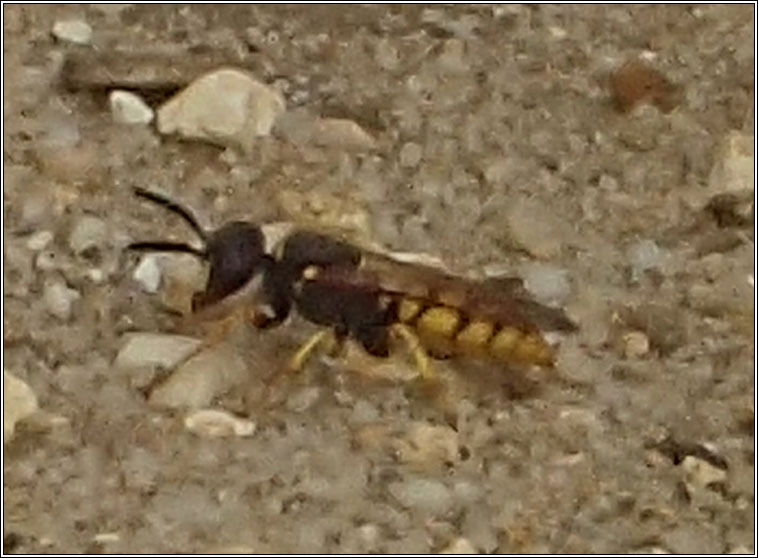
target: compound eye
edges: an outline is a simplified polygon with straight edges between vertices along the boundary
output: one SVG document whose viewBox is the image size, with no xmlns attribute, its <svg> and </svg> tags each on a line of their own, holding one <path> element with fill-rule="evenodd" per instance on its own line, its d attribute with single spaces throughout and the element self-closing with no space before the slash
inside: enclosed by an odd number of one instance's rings
<svg viewBox="0 0 758 558">
<path fill-rule="evenodd" d="M 209 237 L 206 251 L 210 269 L 205 291 L 196 295 L 198 307 L 203 307 L 222 300 L 247 284 L 263 267 L 268 260 L 263 250 L 263 236 L 259 227 L 251 223 L 239 222 L 235 222 L 225 225 Z"/>
</svg>

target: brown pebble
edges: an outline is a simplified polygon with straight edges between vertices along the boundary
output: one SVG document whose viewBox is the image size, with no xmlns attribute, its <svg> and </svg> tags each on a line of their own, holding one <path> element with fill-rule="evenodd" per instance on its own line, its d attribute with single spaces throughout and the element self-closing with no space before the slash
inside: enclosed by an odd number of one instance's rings
<svg viewBox="0 0 758 558">
<path fill-rule="evenodd" d="M 671 111 L 676 104 L 674 87 L 661 72 L 650 67 L 638 60 L 630 60 L 613 73 L 610 79 L 610 90 L 617 107 L 621 112 L 628 112 L 638 104 L 644 102 L 650 102 L 665 112 Z"/>
</svg>

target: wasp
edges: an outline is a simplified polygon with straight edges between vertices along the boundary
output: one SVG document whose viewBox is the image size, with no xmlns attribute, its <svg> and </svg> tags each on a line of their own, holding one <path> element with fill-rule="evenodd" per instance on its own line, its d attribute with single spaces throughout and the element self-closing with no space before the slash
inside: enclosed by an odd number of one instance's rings
<svg viewBox="0 0 758 558">
<path fill-rule="evenodd" d="M 509 364 L 551 367 L 555 361 L 555 349 L 544 338 L 542 331 L 572 331 L 577 327 L 560 309 L 542 305 L 531 298 L 518 278 L 472 279 L 455 275 L 432 266 L 398 260 L 390 255 L 364 248 L 330 234 L 306 230 L 294 230 L 273 249 L 267 252 L 265 237 L 259 224 L 246 221 L 229 222 L 212 231 L 205 230 L 190 211 L 165 196 L 137 187 L 134 194 L 181 217 L 203 241 L 200 249 L 185 243 L 165 241 L 135 242 L 127 247 L 132 250 L 190 253 L 208 263 L 208 277 L 204 289 L 192 296 L 192 313 L 230 302 L 252 305 L 252 322 L 259 330 L 281 325 L 293 311 L 323 329 L 301 347 L 290 363 L 291 368 L 299 370 L 317 346 L 328 341 L 340 343 L 349 338 L 359 343 L 368 354 L 379 357 L 389 357 L 392 338 L 400 338 L 409 346 L 422 376 L 432 377 L 429 359 L 462 356 L 493 360 Z"/>
</svg>

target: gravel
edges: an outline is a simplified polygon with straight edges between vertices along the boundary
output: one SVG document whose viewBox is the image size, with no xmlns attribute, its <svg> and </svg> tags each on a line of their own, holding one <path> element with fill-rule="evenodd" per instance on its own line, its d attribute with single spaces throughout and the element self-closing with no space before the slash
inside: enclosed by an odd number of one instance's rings
<svg viewBox="0 0 758 558">
<path fill-rule="evenodd" d="M 81 45 L 86 45 L 90 43 L 92 38 L 92 28 L 86 21 L 73 19 L 71 20 L 61 20 L 55 22 L 52 29 L 52 33 L 57 39 Z"/>
<path fill-rule="evenodd" d="M 110 93 L 109 98 L 110 108 L 115 122 L 126 124 L 148 124 L 154 119 L 154 112 L 145 102 L 141 97 L 128 91 L 115 90 Z"/>
<path fill-rule="evenodd" d="M 31 388 L 24 382 L 4 369 L 3 398 L 3 440 L 4 444 L 12 438 L 14 434 L 16 424 L 36 411 L 39 406 L 37 398 Z"/>
<path fill-rule="evenodd" d="M 741 5 L 514 5 L 386 6 L 189 5 L 182 8 L 136 5 L 57 5 L 4 7 L 4 332 L 5 422 L 14 435 L 4 437 L 4 552 L 9 553 L 514 553 L 749 552 L 754 549 L 754 52 L 752 7 Z M 133 198 L 133 186 L 160 190 L 192 209 L 209 229 L 239 218 L 337 229 L 395 252 L 431 254 L 460 274 L 520 275 L 536 299 L 565 308 L 580 329 L 559 339 L 557 368 L 539 373 L 456 359 L 434 362 L 445 392 L 421 381 L 406 350 L 376 363 L 350 343 L 342 356 L 313 359 L 299 375 L 282 371 L 290 356 L 316 329 L 299 318 L 261 332 L 240 321 L 218 342 L 214 323 L 184 314 L 203 272 L 201 260 L 186 254 L 137 257 L 122 250 L 129 242 L 154 239 L 198 243 L 181 219 Z M 148 126 L 145 105 L 127 117 L 107 100 L 136 94 L 157 117 Z"/>
<path fill-rule="evenodd" d="M 277 117 L 285 110 L 285 101 L 278 92 L 257 80 L 248 73 L 232 69 L 223 69 L 205 75 L 192 82 L 189 86 L 159 108 L 157 114 L 157 128 L 163 134 L 177 134 L 185 138 L 205 140 L 222 145 L 231 145 L 251 150 L 254 138 L 269 135 Z"/>
</svg>

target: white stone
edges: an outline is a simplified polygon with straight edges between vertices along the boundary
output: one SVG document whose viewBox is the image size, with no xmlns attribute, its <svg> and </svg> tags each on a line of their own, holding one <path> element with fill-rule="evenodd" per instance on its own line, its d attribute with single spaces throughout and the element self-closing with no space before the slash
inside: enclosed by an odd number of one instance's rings
<svg viewBox="0 0 758 558">
<path fill-rule="evenodd" d="M 313 133 L 313 140 L 316 145 L 331 147 L 339 147 L 345 149 L 363 150 L 375 147 L 376 143 L 373 137 L 365 131 L 355 122 L 349 119 L 323 118 L 316 122 Z"/>
<path fill-rule="evenodd" d="M 568 32 L 564 28 L 556 26 L 548 26 L 548 30 L 551 36 L 555 39 L 560 40 L 565 38 L 568 36 Z"/>
<path fill-rule="evenodd" d="M 204 290 L 208 271 L 201 260 L 195 256 L 188 254 L 180 254 L 151 254 L 157 258 L 157 264 L 160 268 L 161 282 L 160 289 L 160 301 L 167 309 L 184 314 L 191 312 L 191 301 L 193 293 Z"/>
<path fill-rule="evenodd" d="M 178 367 L 168 379 L 151 393 L 149 401 L 152 405 L 174 408 L 201 408 L 209 406 L 215 398 L 244 382 L 248 375 L 248 369 L 243 359 L 226 345 L 201 352 L 191 358 Z"/>
<path fill-rule="evenodd" d="M 109 17 L 117 17 L 124 11 L 131 8 L 135 4 L 129 3 L 97 3 L 93 4 L 89 4 L 90 8 L 100 12 Z"/>
<path fill-rule="evenodd" d="M 239 418 L 223 410 L 209 409 L 203 409 L 194 412 L 186 416 L 184 423 L 187 429 L 197 435 L 203 437 L 219 437 L 238 436 L 243 437 L 252 436 L 256 430 L 256 426 L 255 422 L 245 419 Z"/>
<path fill-rule="evenodd" d="M 464 40 L 456 37 L 445 40 L 442 45 L 442 51 L 438 57 L 438 61 L 441 67 L 446 71 L 452 73 L 459 73 L 464 72 L 470 69 L 470 65 L 466 62 L 466 44 Z"/>
<path fill-rule="evenodd" d="M 288 410 L 299 413 L 306 411 L 314 405 L 318 400 L 321 394 L 321 388 L 314 386 L 303 388 L 293 393 L 288 399 L 286 405 Z"/>
<path fill-rule="evenodd" d="M 658 269 L 664 264 L 666 257 L 666 252 L 660 248 L 655 241 L 648 239 L 644 239 L 635 243 L 628 247 L 627 254 L 634 276 L 637 277 L 645 271 L 653 269 Z"/>
<path fill-rule="evenodd" d="M 160 286 L 162 275 L 162 270 L 159 261 L 159 256 L 155 254 L 149 254 L 142 257 L 139 263 L 135 268 L 133 273 L 133 277 L 141 286 L 146 293 L 156 293 Z"/>
<path fill-rule="evenodd" d="M 52 280 L 47 280 L 44 286 L 43 293 L 43 298 L 48 312 L 57 318 L 66 321 L 71 317 L 73 304 L 82 297 L 79 292 L 70 288 L 62 281 Z"/>
<path fill-rule="evenodd" d="M 447 547 L 440 551 L 440 554 L 479 554 L 479 552 L 467 538 L 459 537 L 453 541 Z"/>
<path fill-rule="evenodd" d="M 525 265 L 521 270 L 521 276 L 523 277 L 525 286 L 538 301 L 545 304 L 557 304 L 561 305 L 565 303 L 571 294 L 571 288 L 568 271 L 553 265 L 539 262 L 532 262 Z"/>
<path fill-rule="evenodd" d="M 356 423 L 368 423 L 376 421 L 379 417 L 379 412 L 375 405 L 363 399 L 361 399 L 354 403 L 351 415 L 351 420 Z"/>
<path fill-rule="evenodd" d="M 406 168 L 413 168 L 417 166 L 421 160 L 423 155 L 422 147 L 418 144 L 413 142 L 407 142 L 402 147 L 399 155 L 400 165 Z"/>
<path fill-rule="evenodd" d="M 700 489 L 705 488 L 711 484 L 725 481 L 727 477 L 727 472 L 720 468 L 716 467 L 707 461 L 691 455 L 687 455 L 682 461 L 681 466 L 685 472 L 687 484 Z"/>
<path fill-rule="evenodd" d="M 39 251 L 45 249 L 50 243 L 54 237 L 52 232 L 46 230 L 42 230 L 32 234 L 27 240 L 26 245 L 29 250 L 35 251 Z"/>
<path fill-rule="evenodd" d="M 102 284 L 106 278 L 106 274 L 104 270 L 97 268 L 87 269 L 86 273 L 87 277 L 95 284 Z"/>
<path fill-rule="evenodd" d="M 81 134 L 78 122 L 72 115 L 55 115 L 45 121 L 45 131 L 44 136 L 40 139 L 40 143 L 48 150 L 50 168 L 58 170 L 65 165 L 61 162 L 57 161 L 55 157 L 56 151 L 60 150 L 64 150 L 76 147 L 81 141 Z M 77 153 L 73 149 L 70 153 Z M 83 154 L 84 150 L 77 152 Z"/>
<path fill-rule="evenodd" d="M 157 366 L 167 369 L 172 369 L 196 351 L 201 344 L 200 340 L 185 336 L 154 333 L 134 333 L 126 335 L 126 341 L 119 351 L 114 363 L 115 367 L 127 369 L 148 366 Z"/>
<path fill-rule="evenodd" d="M 92 38 L 92 29 L 86 21 L 75 19 L 69 20 L 60 20 L 55 22 L 52 31 L 53 34 L 57 39 L 77 44 L 86 45 L 90 43 Z"/>
<path fill-rule="evenodd" d="M 60 269 L 62 265 L 56 252 L 52 250 L 43 250 L 35 257 L 35 268 L 42 271 L 50 271 Z"/>
<path fill-rule="evenodd" d="M 455 462 L 458 458 L 458 433 L 448 426 L 430 424 L 422 421 L 416 421 L 409 427 L 407 435 L 397 440 L 395 445 L 399 460 L 405 463 L 410 463 L 423 466 L 445 462 Z"/>
<path fill-rule="evenodd" d="M 74 226 L 69 237 L 69 246 L 74 253 L 80 254 L 89 249 L 102 246 L 106 242 L 107 228 L 106 223 L 102 220 L 93 216 L 85 215 L 80 218 Z"/>
<path fill-rule="evenodd" d="M 556 216 L 545 207 L 531 200 L 523 199 L 514 203 L 510 206 L 506 215 L 506 222 L 512 241 L 518 246 L 536 257 L 548 259 L 557 256 L 562 250 L 563 240 L 553 223 L 557 221 Z"/>
<path fill-rule="evenodd" d="M 128 91 L 114 90 L 109 94 L 109 102 L 111 111 L 114 121 L 124 124 L 148 124 L 154 119 L 154 112 L 145 102 L 140 96 Z"/>
<path fill-rule="evenodd" d="M 731 131 L 723 140 L 714 165 L 709 176 L 709 188 L 712 195 L 723 193 L 738 193 L 748 191 L 754 191 L 754 155 L 753 148 L 755 135 L 742 133 L 737 131 Z"/>
<path fill-rule="evenodd" d="M 366 523 L 358 527 L 358 532 L 360 536 L 364 543 L 368 545 L 373 545 L 377 543 L 381 534 L 381 532 L 378 526 L 370 523 Z"/>
<path fill-rule="evenodd" d="M 392 44 L 390 40 L 384 38 L 377 41 L 375 48 L 374 58 L 377 64 L 385 70 L 391 71 L 397 69 L 400 59 L 397 49 Z"/>
<path fill-rule="evenodd" d="M 221 69 L 202 76 L 161 106 L 157 112 L 158 131 L 163 134 L 177 134 L 186 138 L 204 140 L 224 146 L 233 146 L 248 150 L 252 148 L 256 137 L 268 136 L 276 120 L 286 109 L 286 102 L 280 93 L 257 80 L 247 72 L 234 69 Z"/>
<path fill-rule="evenodd" d="M 400 482 L 394 482 L 389 485 L 389 490 L 391 494 L 401 502 L 404 506 L 417 509 L 426 513 L 441 515 L 448 511 L 453 504 L 453 499 L 451 494 L 445 485 L 438 481 L 429 479 L 419 478 Z"/>
<path fill-rule="evenodd" d="M 96 534 L 93 538 L 93 542 L 100 544 L 108 544 L 117 543 L 121 541 L 121 537 L 119 533 L 115 532 L 105 532 Z"/>
<path fill-rule="evenodd" d="M 623 337 L 624 345 L 624 353 L 627 358 L 638 358 L 644 356 L 649 352 L 650 346 L 649 340 L 646 334 L 640 331 L 627 332 Z"/>
<path fill-rule="evenodd" d="M 16 424 L 39 409 L 36 395 L 26 383 L 4 370 L 3 401 L 3 444 L 7 443 L 13 436 Z"/>
</svg>

